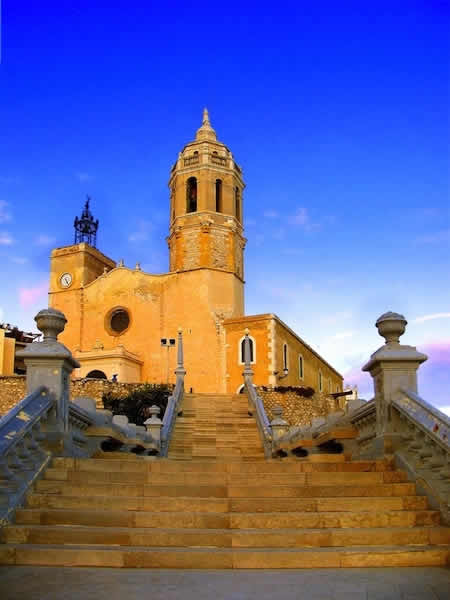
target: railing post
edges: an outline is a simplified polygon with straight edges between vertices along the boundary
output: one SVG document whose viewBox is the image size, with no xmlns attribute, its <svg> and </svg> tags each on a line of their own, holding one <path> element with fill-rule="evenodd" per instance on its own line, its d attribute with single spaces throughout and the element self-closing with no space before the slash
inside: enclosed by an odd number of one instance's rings
<svg viewBox="0 0 450 600">
<path fill-rule="evenodd" d="M 147 431 L 157 443 L 159 449 L 160 447 L 162 421 L 159 417 L 160 409 L 158 406 L 154 405 L 147 409 L 151 416 L 144 423 Z"/>
<path fill-rule="evenodd" d="M 43 341 L 39 342 L 35 341 L 16 354 L 23 358 L 26 366 L 26 373 L 27 395 L 42 386 L 46 386 L 54 397 L 55 405 L 55 418 L 54 429 L 63 432 L 68 432 L 68 413 L 70 397 L 70 375 L 74 369 L 80 366 L 66 347 L 57 340 L 58 335 L 63 331 L 67 320 L 62 312 L 51 307 L 40 311 L 35 317 L 37 327 L 43 334 Z"/>
<path fill-rule="evenodd" d="M 249 333 L 249 329 L 247 328 L 245 329 L 244 348 L 244 369 L 243 373 L 245 385 L 253 385 L 253 379 L 254 373 L 251 367 L 251 351 Z M 248 394 L 248 411 L 251 416 L 254 408 L 251 402 L 250 394 Z"/>
<path fill-rule="evenodd" d="M 404 332 L 407 322 L 403 315 L 391 312 L 387 312 L 379 317 L 376 322 L 376 326 L 380 335 L 385 338 L 386 344 L 373 353 L 367 364 L 362 367 L 363 371 L 369 372 L 374 381 L 374 392 L 376 408 L 376 434 L 374 450 L 376 454 L 392 454 L 401 442 L 402 436 L 395 433 L 392 423 L 392 401 L 401 394 L 401 387 L 417 393 L 417 370 L 421 363 L 427 361 L 427 356 L 417 351 L 415 347 L 400 344 L 399 339 Z"/>
<path fill-rule="evenodd" d="M 180 381 L 184 388 L 184 378 L 186 371 L 184 368 L 184 360 L 183 343 L 182 330 L 180 327 L 178 330 L 177 359 L 177 366 L 175 370 L 176 380 L 177 385 Z"/>
<path fill-rule="evenodd" d="M 288 428 L 288 423 L 282 418 L 283 414 L 283 408 L 279 405 L 275 405 L 272 410 L 274 417 L 270 424 L 272 432 L 272 446 L 274 449 L 274 446 L 280 437 L 285 434 Z"/>
</svg>

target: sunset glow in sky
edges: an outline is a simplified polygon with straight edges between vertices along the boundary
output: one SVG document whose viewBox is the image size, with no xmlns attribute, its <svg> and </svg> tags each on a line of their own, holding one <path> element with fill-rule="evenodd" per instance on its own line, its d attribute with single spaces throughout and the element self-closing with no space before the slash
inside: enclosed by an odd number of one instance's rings
<svg viewBox="0 0 450 600">
<path fill-rule="evenodd" d="M 46 305 L 50 249 L 73 243 L 73 219 L 80 214 L 86 194 L 92 196 L 91 210 L 100 221 L 98 248 L 108 256 L 153 273 L 167 272 L 168 182 L 170 168 L 184 144 L 193 139 L 207 105 L 214 129 L 242 167 L 247 187 L 244 193 L 246 314 L 274 312 L 352 382 L 359 384 L 361 397 L 371 398 L 371 380 L 359 369 L 382 343 L 374 325 L 377 317 L 389 309 L 404 314 L 409 322 L 402 343 L 414 345 L 430 357 L 419 371 L 419 394 L 450 413 L 450 223 L 448 173 L 449 6 L 441 2 L 311 3 L 208 3 L 121 1 L 33 2 L 3 2 L 0 88 L 0 320 L 34 331 L 33 314 Z"/>
</svg>

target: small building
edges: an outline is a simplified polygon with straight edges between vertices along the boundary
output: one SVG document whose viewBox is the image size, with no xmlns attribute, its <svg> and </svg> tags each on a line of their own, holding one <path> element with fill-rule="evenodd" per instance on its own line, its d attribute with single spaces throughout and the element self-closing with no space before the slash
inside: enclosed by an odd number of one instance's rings
<svg viewBox="0 0 450 600">
<path fill-rule="evenodd" d="M 21 331 L 18 327 L 3 323 L 0 323 L 0 375 L 6 376 L 15 374 L 20 375 L 25 373 L 25 365 L 23 359 L 17 356 L 17 352 L 24 349 L 27 344 L 31 343 L 40 336 L 40 334 Z"/>
<path fill-rule="evenodd" d="M 138 264 L 133 269 L 106 256 L 96 248 L 97 221 L 93 219 L 88 200 L 81 217 L 75 220 L 75 244 L 52 250 L 49 304 L 65 313 L 69 323 L 60 338 L 82 365 L 74 374 L 79 377 L 118 375 L 119 382 L 173 382 L 176 363 L 176 340 L 179 327 L 183 332 L 186 376 L 185 389 L 207 393 L 236 393 L 242 386 L 244 329 L 249 328 L 256 385 L 305 385 L 325 394 L 342 391 L 343 377 L 303 340 L 274 314 L 247 316 L 244 311 L 244 251 L 246 242 L 243 223 L 243 173 L 229 148 L 218 140 L 205 108 L 202 124 L 193 140 L 185 145 L 171 169 L 169 179 L 169 272 L 162 274 L 144 273 Z"/>
</svg>

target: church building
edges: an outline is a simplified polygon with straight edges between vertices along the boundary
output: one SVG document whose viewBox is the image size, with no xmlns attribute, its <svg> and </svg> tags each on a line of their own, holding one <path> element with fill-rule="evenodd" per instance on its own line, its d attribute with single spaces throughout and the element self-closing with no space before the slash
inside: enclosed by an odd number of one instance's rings
<svg viewBox="0 0 450 600">
<path fill-rule="evenodd" d="M 243 340 L 248 327 L 251 343 L 251 359 L 257 385 L 310 386 L 317 392 L 328 394 L 342 391 L 342 376 L 274 314 L 244 315 L 244 250 L 246 242 L 243 225 L 243 173 L 228 147 L 218 140 L 205 108 L 202 124 L 193 140 L 185 145 L 171 169 L 169 183 L 170 194 L 169 258 L 169 272 L 162 274 L 145 273 L 139 267 L 129 268 L 106 256 L 95 247 L 98 222 L 93 220 L 88 201 L 80 219 L 75 219 L 75 244 L 54 249 L 51 254 L 51 266 L 49 304 L 65 313 L 68 323 L 60 339 L 71 350 L 81 366 L 75 372 L 76 377 L 117 377 L 119 381 L 161 383 L 174 381 L 177 332 L 182 329 L 184 346 L 185 388 L 200 393 L 239 393 L 243 383 Z"/>
</svg>

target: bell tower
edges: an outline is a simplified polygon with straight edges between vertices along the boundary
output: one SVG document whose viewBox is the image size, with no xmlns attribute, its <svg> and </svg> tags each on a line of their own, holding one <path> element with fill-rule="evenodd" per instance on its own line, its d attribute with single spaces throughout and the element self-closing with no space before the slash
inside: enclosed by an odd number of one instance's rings
<svg viewBox="0 0 450 600">
<path fill-rule="evenodd" d="M 234 285 L 241 286 L 242 307 L 236 307 L 236 313 L 243 314 L 243 287 L 244 281 L 243 252 L 245 245 L 242 222 L 243 208 L 242 204 L 244 184 L 241 169 L 236 163 L 230 150 L 221 142 L 217 140 L 216 134 L 210 123 L 208 111 L 204 108 L 202 126 L 197 131 L 195 140 L 186 144 L 172 168 L 169 181 L 170 195 L 170 228 L 168 240 L 171 272 L 183 272 L 201 269 L 209 269 L 234 275 L 235 280 Z"/>
</svg>

